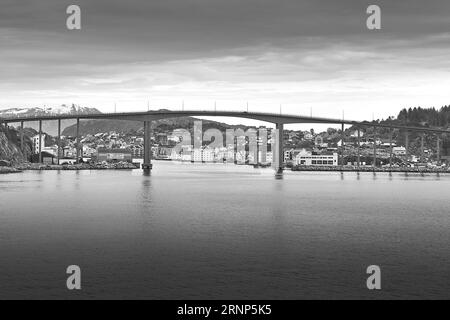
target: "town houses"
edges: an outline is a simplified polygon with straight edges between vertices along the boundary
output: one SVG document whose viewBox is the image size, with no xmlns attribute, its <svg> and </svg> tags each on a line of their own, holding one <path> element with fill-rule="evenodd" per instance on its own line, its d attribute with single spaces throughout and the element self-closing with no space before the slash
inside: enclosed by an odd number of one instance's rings
<svg viewBox="0 0 450 320">
<path fill-rule="evenodd" d="M 397 139 L 387 139 L 383 137 L 377 137 L 369 133 L 364 133 L 349 129 L 345 134 L 345 141 L 342 140 L 342 134 L 339 130 L 330 128 L 326 131 L 317 133 L 312 130 L 283 130 L 284 144 L 283 155 L 285 166 L 289 167 L 308 166 L 328 166 L 351 165 L 372 166 L 375 158 L 377 166 L 410 166 L 423 165 L 432 166 L 438 164 L 436 150 L 429 148 L 424 148 L 422 152 L 417 148 L 417 144 L 408 148 Z M 249 135 L 244 139 L 245 143 L 240 148 L 226 140 L 222 146 L 205 141 L 194 147 L 189 131 L 183 129 L 171 131 L 158 130 L 152 137 L 151 142 L 152 159 L 187 162 L 253 164 L 270 165 L 275 157 L 273 153 L 273 129 L 262 127 L 267 133 L 266 137 L 256 136 L 256 150 L 251 148 Z M 79 147 L 83 152 L 77 160 L 77 142 L 74 136 L 61 136 L 60 149 L 55 138 L 43 133 L 40 139 L 38 134 L 31 138 L 34 160 L 38 160 L 37 154 L 41 151 L 45 163 L 51 163 L 70 164 L 80 161 L 87 162 L 116 162 L 120 161 L 136 163 L 141 163 L 144 156 L 144 139 L 142 131 L 127 133 L 111 131 L 100 133 L 83 135 L 80 140 Z M 444 147 L 441 155 L 443 160 L 447 159 L 446 152 Z"/>
</svg>

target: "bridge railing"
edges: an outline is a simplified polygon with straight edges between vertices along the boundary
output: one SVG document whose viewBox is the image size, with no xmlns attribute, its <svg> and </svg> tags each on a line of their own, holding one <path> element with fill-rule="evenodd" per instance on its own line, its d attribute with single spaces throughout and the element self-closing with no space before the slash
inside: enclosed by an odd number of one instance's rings
<svg viewBox="0 0 450 320">
<path fill-rule="evenodd" d="M 55 119 L 68 117 L 68 118 L 80 116 L 101 115 L 107 116 L 137 114 L 145 114 L 152 113 L 150 114 L 179 113 L 208 113 L 227 114 L 225 113 L 234 114 L 251 114 L 258 115 L 291 117 L 293 118 L 298 117 L 305 118 L 309 118 L 310 116 L 303 115 L 299 114 L 277 113 L 267 112 L 258 112 L 242 110 L 238 110 L 196 109 L 187 109 L 183 109 L 175 110 L 160 110 L 162 109 L 154 110 L 132 110 L 124 112 L 105 112 L 92 114 L 80 113 L 51 114 L 44 113 L 40 114 L 29 115 L 13 114 L 8 114 L 0 115 L 0 120 L 10 120 L 19 119 L 30 120 L 44 118 L 49 118 L 54 117 Z M 338 119 L 325 118 L 321 119 L 337 120 Z"/>
<path fill-rule="evenodd" d="M 420 131 L 425 131 L 445 133 L 450 133 L 450 131 L 439 128 L 423 127 L 412 127 L 405 125 L 393 125 L 377 122 L 361 121 L 345 120 L 322 117 L 316 117 L 294 114 L 263 112 L 255 112 L 243 110 L 224 110 L 192 109 L 171 110 L 152 110 L 102 113 L 89 114 L 83 113 L 57 114 L 38 114 L 25 116 L 17 114 L 0 115 L 0 122 L 5 121 L 12 122 L 17 119 L 17 122 L 24 121 L 42 120 L 73 119 L 79 117 L 85 118 L 110 117 L 115 117 L 135 115 L 158 114 L 168 114 L 172 113 L 177 114 L 183 113 L 194 116 L 202 116 L 202 112 L 206 114 L 203 116 L 216 115 L 226 117 L 231 117 L 239 115 L 249 115 L 269 117 L 275 117 L 297 119 L 304 121 L 311 119 L 316 122 L 320 122 L 332 124 L 338 124 L 343 123 L 349 125 L 372 126 L 390 127 L 398 129 L 406 129 Z"/>
</svg>

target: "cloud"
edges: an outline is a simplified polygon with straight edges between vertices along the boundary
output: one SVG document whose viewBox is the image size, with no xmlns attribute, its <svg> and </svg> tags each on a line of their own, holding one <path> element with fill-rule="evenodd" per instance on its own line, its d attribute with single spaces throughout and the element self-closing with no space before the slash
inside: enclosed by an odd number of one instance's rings
<svg viewBox="0 0 450 320">
<path fill-rule="evenodd" d="M 0 15 L 0 71 L 0 107 L 47 104 L 78 103 L 106 109 L 118 100 L 121 108 L 144 107 L 149 99 L 157 107 L 179 106 L 181 101 L 200 107 L 211 105 L 213 100 L 221 100 L 224 107 L 237 108 L 249 100 L 263 110 L 273 111 L 281 103 L 294 112 L 308 113 L 311 106 L 324 115 L 337 115 L 345 107 L 354 118 L 366 118 L 374 111 L 387 113 L 405 106 L 447 104 L 450 63 L 450 22 L 447 15 L 450 10 L 449 1 L 377 1 L 382 9 L 382 30 L 375 32 L 365 29 L 365 10 L 370 1 L 226 0 L 210 0 L 120 1 L 116 0 L 76 1 L 82 8 L 82 31 L 65 30 L 65 9 L 72 1 L 59 0 L 23 1 L 3 0 Z"/>
</svg>

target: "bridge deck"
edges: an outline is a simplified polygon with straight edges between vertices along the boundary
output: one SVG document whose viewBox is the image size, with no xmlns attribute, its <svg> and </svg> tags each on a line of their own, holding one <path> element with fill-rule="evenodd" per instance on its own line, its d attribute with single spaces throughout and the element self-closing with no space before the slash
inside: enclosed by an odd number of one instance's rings
<svg viewBox="0 0 450 320">
<path fill-rule="evenodd" d="M 428 132 L 437 133 L 450 133 L 450 130 L 436 128 L 389 124 L 383 124 L 375 122 L 346 120 L 320 117 L 312 117 L 286 114 L 234 111 L 219 111 L 197 110 L 184 110 L 180 111 L 158 110 L 159 111 L 135 112 L 111 113 L 87 114 L 74 114 L 46 115 L 30 117 L 31 116 L 13 116 L 0 118 L 0 122 L 6 123 L 59 120 L 82 119 L 110 119 L 140 121 L 150 121 L 171 118 L 191 116 L 234 117 L 252 119 L 277 124 L 288 124 L 305 123 L 350 125 L 362 127 L 383 127 L 403 130 Z"/>
</svg>

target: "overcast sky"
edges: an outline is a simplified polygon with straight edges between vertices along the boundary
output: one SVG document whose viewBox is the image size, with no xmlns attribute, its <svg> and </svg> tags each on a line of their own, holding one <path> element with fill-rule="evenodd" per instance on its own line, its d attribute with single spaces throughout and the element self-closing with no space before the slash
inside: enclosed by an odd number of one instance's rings
<svg viewBox="0 0 450 320">
<path fill-rule="evenodd" d="M 281 103 L 283 113 L 310 114 L 311 107 L 314 115 L 340 118 L 345 108 L 345 118 L 359 120 L 394 116 L 402 108 L 411 106 L 438 107 L 450 103 L 450 0 L 369 1 L 361 0 L 330 1 L 274 0 L 73 0 L 0 0 L 0 108 L 69 104 L 73 103 L 97 108 L 103 111 L 112 111 L 116 101 L 118 111 L 146 110 L 148 100 L 152 109 L 164 108 L 179 109 L 184 99 L 185 108 L 213 108 L 216 100 L 218 109 L 244 109 L 248 100 L 250 110 L 279 112 Z M 82 31 L 66 30 L 66 7 L 71 4 L 80 5 L 82 12 Z M 371 31 L 366 28 L 366 8 L 371 4 L 378 4 L 382 10 L 382 31 Z"/>
</svg>

